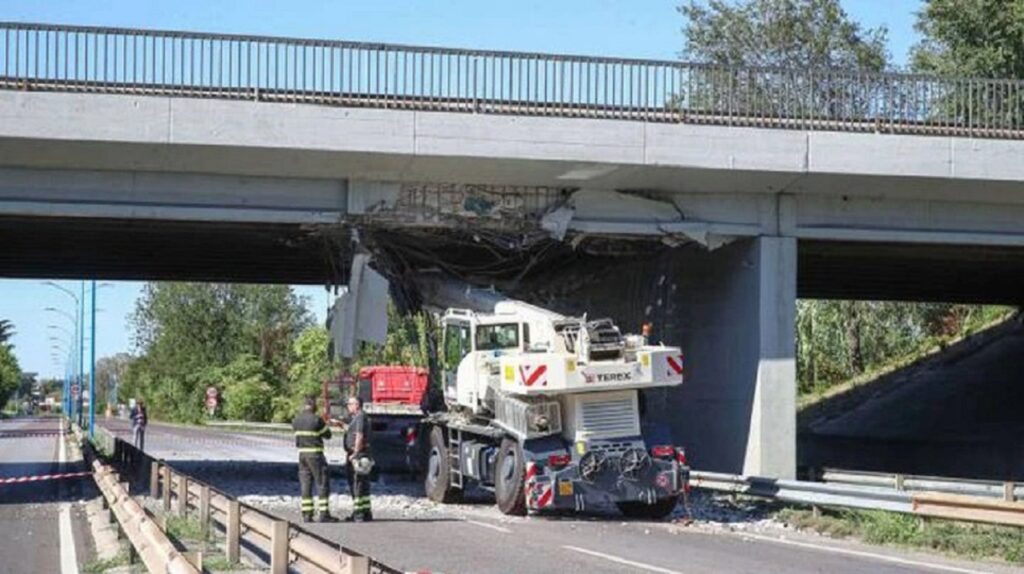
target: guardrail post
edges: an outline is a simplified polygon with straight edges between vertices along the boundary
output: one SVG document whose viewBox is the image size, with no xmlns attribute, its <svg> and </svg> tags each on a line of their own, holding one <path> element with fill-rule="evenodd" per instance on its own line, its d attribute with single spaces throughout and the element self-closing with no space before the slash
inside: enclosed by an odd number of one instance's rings
<svg viewBox="0 0 1024 574">
<path fill-rule="evenodd" d="M 241 511 L 239 501 L 229 499 L 227 503 L 227 518 L 226 529 L 225 552 L 227 560 L 231 563 L 235 563 L 239 562 L 240 556 L 240 543 Z"/>
<path fill-rule="evenodd" d="M 209 534 L 210 510 L 210 487 L 205 484 L 200 484 L 199 517 L 204 548 Z"/>
<path fill-rule="evenodd" d="M 178 482 L 178 501 L 177 512 L 179 516 L 185 517 L 188 513 L 189 491 L 189 478 L 185 475 L 179 475 Z"/>
<path fill-rule="evenodd" d="M 904 491 L 904 486 L 905 476 L 902 474 L 895 474 L 895 489 L 899 491 Z"/>
<path fill-rule="evenodd" d="M 1016 502 L 1015 489 L 1015 483 L 1011 481 L 1008 481 L 1003 484 L 1003 499 L 1009 502 Z"/>
<path fill-rule="evenodd" d="M 359 556 L 347 554 L 343 551 L 339 553 L 339 568 L 338 572 L 342 574 L 370 574 L 370 562 L 368 558 L 364 556 Z"/>
<path fill-rule="evenodd" d="M 162 492 L 163 502 L 163 510 L 166 512 L 170 512 L 171 506 L 172 472 L 170 466 L 164 464 L 163 469 L 163 488 Z"/>
<path fill-rule="evenodd" d="M 150 480 L 150 488 L 149 495 L 152 499 L 158 497 L 159 487 L 160 463 L 155 461 L 151 463 Z"/>
<path fill-rule="evenodd" d="M 289 561 L 289 523 L 286 521 L 274 521 L 271 540 L 271 574 L 287 574 Z"/>
</svg>

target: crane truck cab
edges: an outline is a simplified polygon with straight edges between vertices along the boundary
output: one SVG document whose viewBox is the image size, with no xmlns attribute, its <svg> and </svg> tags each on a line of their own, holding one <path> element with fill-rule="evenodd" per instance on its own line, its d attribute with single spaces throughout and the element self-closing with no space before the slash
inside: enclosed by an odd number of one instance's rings
<svg viewBox="0 0 1024 574">
<path fill-rule="evenodd" d="M 568 317 L 518 301 L 502 301 L 489 314 L 452 308 L 443 315 L 442 368 L 446 411 L 426 417 L 425 487 L 429 498 L 438 501 L 453 501 L 471 481 L 494 491 L 499 509 L 508 515 L 552 509 L 584 510 L 613 502 L 626 516 L 661 517 L 670 513 L 687 484 L 689 472 L 683 449 L 671 444 L 647 445 L 642 434 L 639 392 L 644 389 L 679 386 L 683 381 L 683 358 L 680 348 L 649 344 L 642 335 L 623 335 L 609 319 L 589 320 L 585 317 Z"/>
</svg>

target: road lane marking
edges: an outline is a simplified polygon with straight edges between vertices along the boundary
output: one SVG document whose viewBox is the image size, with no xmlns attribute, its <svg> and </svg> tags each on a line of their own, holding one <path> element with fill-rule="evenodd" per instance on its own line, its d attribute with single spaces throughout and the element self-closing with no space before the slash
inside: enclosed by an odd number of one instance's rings
<svg viewBox="0 0 1024 574">
<path fill-rule="evenodd" d="M 467 523 L 482 527 L 491 529 L 502 533 L 511 534 L 512 532 L 510 529 L 503 527 L 491 524 L 484 522 L 472 520 L 466 520 Z"/>
<path fill-rule="evenodd" d="M 919 568 L 964 574 L 991 574 L 987 570 L 976 570 L 958 567 L 911 560 L 887 555 L 855 550 L 782 539 L 746 533 L 741 533 L 741 537 L 767 542 L 782 544 L 820 551 L 872 559 L 915 568 Z"/>
<path fill-rule="evenodd" d="M 681 572 L 639 562 L 574 546 L 564 545 L 562 548 L 603 559 L 634 568 L 662 574 L 682 574 Z"/>
<path fill-rule="evenodd" d="M 59 514 L 59 531 L 60 553 L 61 574 L 79 574 L 78 565 L 71 522 L 70 503 L 61 503 Z M 66 451 L 63 421 L 61 421 L 61 429 L 59 437 L 58 458 L 59 467 L 63 470 L 66 463 Z"/>
</svg>

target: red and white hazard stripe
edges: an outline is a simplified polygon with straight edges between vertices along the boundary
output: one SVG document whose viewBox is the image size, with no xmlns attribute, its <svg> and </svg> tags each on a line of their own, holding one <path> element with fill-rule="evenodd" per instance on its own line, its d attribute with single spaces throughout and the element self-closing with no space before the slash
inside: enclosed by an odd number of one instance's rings
<svg viewBox="0 0 1024 574">
<path fill-rule="evenodd" d="M 519 369 L 521 382 L 527 387 L 531 387 L 535 385 L 542 386 L 547 386 L 546 374 L 547 366 L 543 364 L 535 366 L 525 365 L 520 365 Z"/>
<path fill-rule="evenodd" d="M 53 474 L 16 477 L 4 478 L 0 478 L 0 485 L 28 483 L 31 482 L 63 479 L 83 477 L 91 475 L 90 471 L 77 472 Z"/>
<path fill-rule="evenodd" d="M 8 431 L 6 432 L 0 432 L 0 438 L 19 438 L 42 437 L 58 436 L 60 431 Z"/>
<path fill-rule="evenodd" d="M 670 355 L 666 357 L 667 362 L 669 369 L 668 375 L 670 376 L 683 374 L 683 355 L 680 354 L 675 356 Z"/>
<path fill-rule="evenodd" d="M 552 503 L 553 499 L 553 486 L 549 484 L 543 488 L 541 493 L 537 500 L 536 508 L 540 509 L 548 506 Z"/>
</svg>

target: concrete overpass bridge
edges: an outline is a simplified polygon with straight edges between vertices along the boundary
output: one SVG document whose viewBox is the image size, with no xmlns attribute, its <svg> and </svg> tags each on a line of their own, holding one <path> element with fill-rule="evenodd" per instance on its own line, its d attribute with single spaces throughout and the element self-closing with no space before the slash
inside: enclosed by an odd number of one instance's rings
<svg viewBox="0 0 1024 574">
<path fill-rule="evenodd" d="M 344 281 L 354 233 L 398 279 L 438 269 L 565 309 L 610 314 L 628 329 L 653 319 L 658 337 L 682 344 L 689 358 L 689 385 L 667 401 L 655 401 L 702 468 L 784 476 L 795 471 L 794 317 L 796 296 L 1002 302 L 1019 303 L 1024 252 L 1024 83 L 1007 81 L 718 67 L 680 63 L 226 35 L 0 23 L 0 274 L 8 276 L 73 276 L 326 283 Z"/>
</svg>

